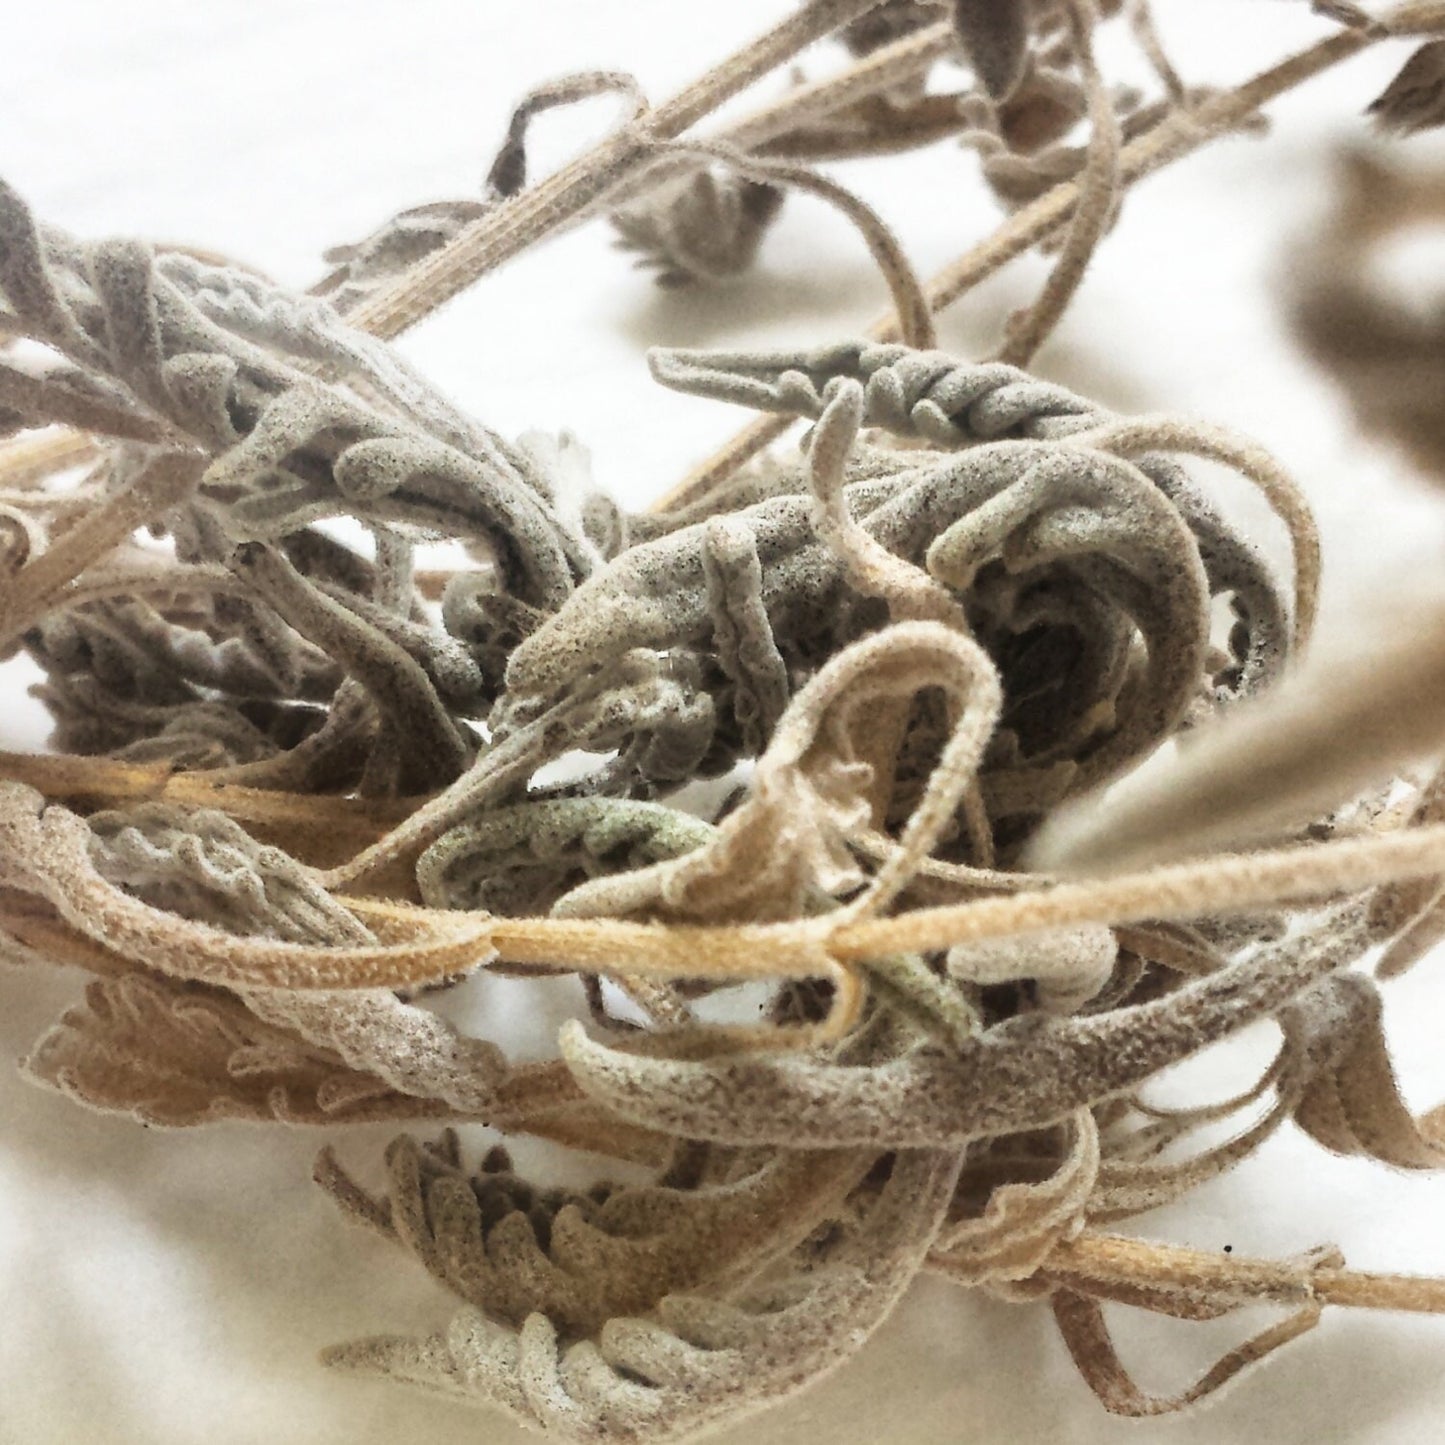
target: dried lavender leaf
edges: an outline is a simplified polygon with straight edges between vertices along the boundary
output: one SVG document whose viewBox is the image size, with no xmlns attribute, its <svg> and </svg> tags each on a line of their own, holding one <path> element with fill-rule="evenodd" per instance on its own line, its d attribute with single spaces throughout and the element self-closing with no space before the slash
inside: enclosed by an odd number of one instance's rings
<svg viewBox="0 0 1445 1445">
<path fill-rule="evenodd" d="M 593 1334 L 612 1317 L 650 1310 L 664 1295 L 681 1290 L 741 1284 L 795 1248 L 834 1211 L 874 1160 L 868 1151 L 806 1157 L 781 1153 L 735 1180 L 692 1190 L 655 1185 L 613 1189 L 604 1196 L 535 1189 L 509 1172 L 487 1169 L 472 1175 L 404 1136 L 387 1149 L 388 1189 L 384 1201 L 362 1195 L 333 1161 L 326 1161 L 325 1183 L 340 1205 L 413 1253 L 440 1282 L 492 1319 L 519 1328 L 532 1313 L 546 1314 L 566 1336 Z"/>
<path fill-rule="evenodd" d="M 950 0 L 950 15 L 961 47 L 984 90 L 995 101 L 1006 101 L 1022 80 L 1027 63 L 1030 34 L 1028 7 L 1019 0 Z"/>
<path fill-rule="evenodd" d="M 669 1296 L 660 1304 L 657 1321 L 613 1319 L 591 1340 L 562 1351 L 555 1326 L 543 1315 L 531 1315 L 518 1335 L 474 1312 L 459 1314 L 447 1333 L 423 1342 L 383 1338 L 332 1349 L 326 1362 L 351 1372 L 377 1373 L 501 1407 L 522 1423 L 543 1427 L 562 1439 L 643 1438 L 662 1441 L 684 1438 L 715 1422 L 752 1413 L 812 1383 L 851 1355 L 884 1319 L 918 1268 L 946 1207 L 958 1172 L 957 1155 L 907 1152 L 896 1159 L 887 1185 L 836 1260 L 740 1306 L 696 1296 Z"/>
<path fill-rule="evenodd" d="M 928 1147 L 1057 1123 L 1079 1107 L 1127 1092 L 1148 1077 L 1277 1008 L 1310 984 L 1352 961 L 1360 949 L 1359 928 L 1336 915 L 1329 922 L 1147 1004 L 1064 1020 L 1035 1014 L 1007 1020 L 948 1053 L 923 1049 L 872 1067 L 837 1065 L 823 1059 L 779 1054 L 690 1062 L 636 1055 L 591 1042 L 578 1025 L 565 1026 L 560 1040 L 568 1066 L 589 1094 L 624 1117 L 672 1132 L 741 1145 L 787 1144 L 793 1147 Z"/>
</svg>

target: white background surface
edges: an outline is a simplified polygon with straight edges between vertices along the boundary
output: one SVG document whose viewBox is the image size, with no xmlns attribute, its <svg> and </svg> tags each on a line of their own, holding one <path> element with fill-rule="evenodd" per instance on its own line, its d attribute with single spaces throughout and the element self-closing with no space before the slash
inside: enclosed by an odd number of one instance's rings
<svg viewBox="0 0 1445 1445">
<path fill-rule="evenodd" d="M 657 99 L 783 13 L 786 0 L 409 0 L 254 0 L 249 5 L 56 0 L 9 9 L 0 97 L 0 170 L 47 218 L 81 234 L 137 233 L 218 248 L 302 286 L 319 273 L 318 252 L 421 200 L 475 191 L 512 101 L 531 83 L 574 68 L 625 67 Z M 4 1072 L 0 1079 L 0 1434 L 2 1445 L 206 1445 L 506 1442 L 523 1437 L 498 1419 L 392 1386 L 328 1376 L 313 1358 L 326 1343 L 373 1332 L 432 1330 L 449 1317 L 451 1301 L 398 1253 L 341 1225 L 308 1177 L 321 1134 L 230 1127 L 170 1134 L 91 1115 Z M 1228 143 L 1141 187 L 1041 368 L 1123 409 L 1176 409 L 1242 428 L 1270 445 L 1307 485 L 1321 510 L 1332 569 L 1326 621 L 1411 568 L 1437 571 L 1445 536 L 1430 499 L 1395 460 L 1352 437 L 1335 395 L 1286 345 L 1275 302 L 1289 247 L 1323 206 L 1334 147 L 1366 133 L 1358 114 L 1403 55 L 1367 55 L 1279 107 L 1272 138 Z M 858 240 L 813 200 L 792 199 L 754 277 L 721 291 L 683 297 L 655 292 L 593 225 L 509 266 L 405 340 L 405 351 L 488 424 L 505 432 L 571 426 L 591 447 L 598 476 L 633 504 L 653 496 L 742 420 L 727 408 L 662 394 L 648 383 L 641 353 L 648 343 L 817 342 L 858 331 L 884 300 Z M 756 1442 L 1140 1441 L 1438 1441 L 1445 1426 L 1445 1322 L 1338 1313 L 1193 1419 L 1130 1425 L 1107 1417 L 1074 1374 L 1044 1310 L 1005 1306 L 924 1280 L 858 1361 L 823 1387 L 726 1438 Z M 1445 1272 L 1445 1182 L 1329 1157 L 1292 1132 L 1187 1205 L 1140 1221 L 1141 1232 L 1202 1247 L 1280 1254 L 1335 1240 L 1357 1267 Z M 915 160 L 850 167 L 846 174 L 893 222 L 926 273 L 984 233 L 996 217 L 966 158 L 948 147 Z M 1300 0 L 1163 0 L 1161 22 L 1190 81 L 1234 79 L 1321 30 Z M 1392 987 L 1387 1021 L 1412 1101 L 1425 1106 L 1445 1093 L 1438 964 Z M 1118 1314 L 1118 1338 L 1146 1388 L 1176 1390 L 1243 1332 Z M 83 987 L 79 976 L 0 975 L 0 1054 L 17 1058 Z M 1042 272 L 1035 257 L 944 318 L 943 345 L 980 356 Z M 5 677 L 0 746 L 42 746 L 46 729 L 12 673 Z M 1198 1089 L 1229 1092 L 1269 1040 L 1245 1039 L 1193 1066 Z M 539 126 L 543 167 L 606 120 L 601 106 Z M 373 1172 L 387 1129 L 348 1135 L 343 1157 Z M 510 1040 L 505 1015 L 481 1023 Z M 837 56 L 806 57 L 814 75 Z"/>
</svg>

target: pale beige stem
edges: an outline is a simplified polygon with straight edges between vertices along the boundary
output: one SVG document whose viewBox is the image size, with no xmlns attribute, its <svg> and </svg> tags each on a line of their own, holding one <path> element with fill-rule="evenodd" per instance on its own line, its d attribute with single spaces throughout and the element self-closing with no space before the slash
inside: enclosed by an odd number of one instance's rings
<svg viewBox="0 0 1445 1445">
<path fill-rule="evenodd" d="M 1237 914 L 1286 901 L 1361 890 L 1385 881 L 1445 872 L 1445 824 L 1384 836 L 1312 845 L 1165 867 L 1118 878 L 912 911 L 895 917 L 835 923 L 827 917 L 785 924 L 703 927 L 596 920 L 498 918 L 491 920 L 491 943 L 510 962 L 589 968 L 614 968 L 659 976 L 774 977 L 818 976 L 831 972 L 828 963 L 854 964 L 900 952 L 924 952 L 987 939 L 1041 933 L 1087 925 L 1191 918 L 1217 912 Z"/>
<path fill-rule="evenodd" d="M 55 600 L 57 606 L 68 607 L 112 597 L 134 597 L 158 594 L 166 596 L 244 592 L 244 585 L 228 569 L 218 564 L 178 564 L 168 559 L 158 559 L 148 565 L 113 564 L 92 570 L 74 579 Z"/>
<path fill-rule="evenodd" d="M 1084 925 L 1195 918 L 1218 912 L 1242 914 L 1274 903 L 1360 891 L 1395 878 L 1424 876 L 1445 870 L 1445 825 L 1433 825 L 1387 835 L 1206 859 L 1098 881 L 1062 885 L 1048 890 L 909 912 L 894 918 L 863 921 L 843 927 L 828 940 L 829 951 L 844 962 L 892 952 L 940 949 L 985 938 L 1038 933 Z"/>
<path fill-rule="evenodd" d="M 910 912 L 894 918 L 837 921 L 827 916 L 782 924 L 702 927 L 603 919 L 507 918 L 472 912 L 430 910 L 387 901 L 359 902 L 358 909 L 391 948 L 305 948 L 256 939 L 235 939 L 168 918 L 169 949 L 178 930 L 206 937 L 206 955 L 190 950 L 178 972 L 188 977 L 290 988 L 390 987 L 425 982 L 475 967 L 487 952 L 505 962 L 669 978 L 830 978 L 838 993 L 826 1032 L 834 1037 L 856 1018 L 862 997 L 854 966 L 901 952 L 942 950 L 959 943 L 1050 932 L 1082 925 L 1190 917 L 1219 911 L 1238 913 L 1288 900 L 1359 891 L 1379 883 L 1445 872 L 1445 824 L 1380 836 L 1162 868 L 1122 878 Z M 78 881 L 61 867 L 42 891 L 72 925 L 150 963 L 159 937 L 155 912 L 96 878 Z M 62 825 L 55 833 L 77 846 Z"/>
<path fill-rule="evenodd" d="M 951 23 L 944 21 L 877 50 L 836 75 L 792 88 L 785 96 L 704 137 L 708 142 L 722 142 L 741 150 L 756 151 L 815 120 L 838 113 L 888 87 L 920 74 L 934 61 L 949 52 L 955 44 Z M 609 191 L 606 202 L 608 209 L 631 204 L 658 185 L 692 168 L 693 163 L 665 156 L 647 165 L 636 178 Z M 578 216 L 595 214 L 600 207 L 595 203 Z"/>
<path fill-rule="evenodd" d="M 465 919 L 487 924 L 490 943 L 507 962 L 675 977 L 827 977 L 852 989 L 851 966 L 901 952 L 928 952 L 988 939 L 1039 934 L 1088 925 L 1188 919 L 1219 912 L 1236 915 L 1279 903 L 1359 892 L 1382 883 L 1445 873 L 1445 823 L 1386 834 L 1184 863 L 1133 874 L 917 910 L 884 919 L 841 920 L 825 917 L 786 923 L 712 927 L 599 919 L 493 918 L 475 914 L 437 913 L 432 926 L 454 929 Z M 355 865 L 324 876 L 336 887 L 356 877 Z M 424 981 L 422 975 L 397 975 L 392 984 Z"/>
<path fill-rule="evenodd" d="M 999 359 L 1011 365 L 1026 367 L 1057 325 L 1084 278 L 1088 266 L 1111 221 L 1120 187 L 1121 128 L 1111 95 L 1098 68 L 1093 51 L 1092 34 L 1098 18 L 1093 0 L 1069 0 L 1067 9 L 1079 65 L 1089 96 L 1090 134 L 1085 162 L 1078 179 L 1080 194 L 1055 264 L 1033 305 L 1010 320 Z"/>
<path fill-rule="evenodd" d="M 13 576 L 0 592 L 0 648 L 9 643 L 43 614 L 61 590 L 92 563 L 125 541 L 135 530 L 187 496 L 200 477 L 205 458 L 190 452 L 167 452 L 152 459 L 125 488 L 114 493 L 56 539 L 44 552 Z"/>
<path fill-rule="evenodd" d="M 430 314 L 489 271 L 559 227 L 631 175 L 651 158 L 655 141 L 676 138 L 719 105 L 808 46 L 872 7 L 878 0 L 814 0 L 636 122 L 611 135 L 569 165 L 478 218 L 447 245 L 407 272 L 394 286 L 360 303 L 352 317 L 353 324 L 389 341 Z"/>
<path fill-rule="evenodd" d="M 1445 1278 L 1370 1273 L 1301 1263 L 1244 1258 L 1088 1231 L 1073 1240 L 1057 1244 L 1042 1267 L 1042 1272 L 1067 1284 L 1094 1282 L 1131 1285 L 1152 1289 L 1174 1289 L 1294 1304 L 1306 1299 L 1343 1306 L 1434 1314 L 1445 1313 Z"/>
<path fill-rule="evenodd" d="M 1174 111 L 1154 127 L 1125 146 L 1119 154 L 1120 186 L 1125 186 L 1189 154 L 1219 134 L 1239 126 L 1264 105 L 1298 85 L 1368 47 L 1377 37 L 1354 31 L 1337 32 L 1255 76 L 1233 90 L 1214 96 L 1187 110 Z M 1085 190 L 1082 178 L 1062 183 L 1016 214 L 993 234 L 938 273 L 929 284 L 930 298 L 937 310 L 945 307 L 1004 265 L 1050 237 L 1068 223 Z M 873 332 L 883 339 L 893 339 L 887 318 L 880 318 Z"/>
<path fill-rule="evenodd" d="M 1215 96 L 1188 110 L 1176 111 L 1120 151 L 1118 173 L 1121 193 L 1136 180 L 1187 155 L 1220 133 L 1240 125 L 1267 102 L 1371 45 L 1379 36 L 1359 31 L 1340 31 L 1253 77 L 1234 90 Z M 925 290 L 934 312 L 944 308 L 1010 262 L 1067 226 L 1084 192 L 1083 182 L 1076 178 L 1062 183 L 1019 211 L 991 235 L 933 276 Z M 667 511 L 700 502 L 720 483 L 787 430 L 791 418 L 767 417 L 753 423 L 650 506 L 650 511 Z M 868 335 L 883 341 L 899 340 L 892 316 L 884 316 L 869 327 Z"/>
<path fill-rule="evenodd" d="M 137 764 L 102 757 L 0 752 L 0 779 L 33 787 L 50 800 L 102 802 L 112 806 L 153 800 L 214 809 L 243 822 L 323 829 L 352 838 L 374 839 L 405 819 L 424 799 L 364 799 L 324 795 L 306 795 L 250 787 L 213 780 L 204 772 L 177 772 L 165 764 Z"/>
<path fill-rule="evenodd" d="M 797 418 L 785 415 L 765 415 L 750 423 L 705 461 L 691 471 L 677 485 L 650 504 L 646 510 L 656 513 L 679 509 L 700 503 L 710 496 L 718 486 L 790 429 Z"/>
<path fill-rule="evenodd" d="M 877 212 L 846 188 L 806 166 L 782 160 L 753 156 L 732 146 L 709 142 L 671 142 L 665 149 L 703 160 L 716 160 L 750 180 L 803 190 L 835 206 L 859 230 L 893 297 L 895 319 L 907 344 L 919 349 L 930 349 L 937 345 L 931 308 L 906 252 Z"/>
<path fill-rule="evenodd" d="M 50 430 L 31 436 L 21 437 L 0 447 L 0 486 L 18 488 L 33 486 L 66 467 L 77 465 L 94 457 L 99 449 L 88 434 L 65 430 Z"/>
</svg>

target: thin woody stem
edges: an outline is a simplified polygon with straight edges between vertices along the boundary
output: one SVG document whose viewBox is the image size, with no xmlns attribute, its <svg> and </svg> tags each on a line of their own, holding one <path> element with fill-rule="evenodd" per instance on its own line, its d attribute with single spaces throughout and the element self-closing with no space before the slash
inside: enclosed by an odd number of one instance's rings
<svg viewBox="0 0 1445 1445">
<path fill-rule="evenodd" d="M 893 313 L 908 344 L 922 350 L 936 346 L 932 309 L 904 249 L 875 211 L 844 187 L 804 165 L 749 154 L 731 146 L 707 142 L 677 142 L 677 152 L 716 160 L 755 181 L 792 187 L 817 196 L 840 210 L 860 233 L 886 281 L 894 303 Z"/>
<path fill-rule="evenodd" d="M 872 8 L 879 0 L 814 0 L 639 120 L 608 137 L 560 171 L 495 208 L 464 229 L 452 242 L 407 272 L 395 286 L 361 303 L 351 319 L 355 325 L 384 339 L 393 339 L 503 262 L 563 224 L 635 172 L 653 156 L 655 141 L 676 138 L 714 109 L 807 46 Z"/>
<path fill-rule="evenodd" d="M 1172 1245 L 1086 1231 L 1073 1240 L 1057 1244 L 1041 1268 L 1044 1275 L 1065 1285 L 1124 1284 L 1156 1289 L 1207 1292 L 1212 1295 L 1236 1296 L 1241 1302 L 1255 1299 L 1294 1304 L 1306 1299 L 1342 1306 L 1434 1314 L 1445 1313 L 1445 1279 L 1417 1276 L 1369 1273 L 1328 1266 L 1234 1257 Z"/>
<path fill-rule="evenodd" d="M 101 801 L 109 805 L 160 801 L 214 809 L 241 821 L 322 829 L 353 837 L 376 838 L 401 821 L 423 800 L 415 797 L 389 800 L 303 794 L 255 788 L 214 780 L 202 772 L 178 772 L 166 765 L 132 763 L 103 757 L 0 753 L 0 779 L 32 786 L 51 800 Z"/>
<path fill-rule="evenodd" d="M 701 503 L 713 493 L 714 489 L 767 447 L 787 433 L 797 419 L 786 415 L 770 415 L 757 418 L 731 438 L 716 452 L 687 475 L 674 487 L 648 506 L 648 512 L 658 513 L 676 510 Z M 932 282 L 927 284 L 927 293 L 932 300 Z"/>
<path fill-rule="evenodd" d="M 1353 30 L 1339 31 L 1260 73 L 1233 90 L 1211 98 L 1190 109 L 1173 112 L 1160 123 L 1125 146 L 1119 156 L 1120 184 L 1125 187 L 1189 154 L 1220 134 L 1240 125 L 1268 102 L 1368 47 L 1379 37 Z M 1081 180 L 1069 180 L 1057 186 L 1018 213 L 985 240 L 940 271 L 929 283 L 929 295 L 936 309 L 944 308 L 1009 262 L 1066 226 L 1085 191 Z M 871 332 L 882 340 L 895 340 L 888 318 L 879 318 Z"/>
<path fill-rule="evenodd" d="M 393 946 L 377 948 L 314 948 L 232 938 L 195 957 L 184 975 L 236 985 L 310 989 L 389 987 L 431 981 L 476 967 L 489 956 L 503 962 L 658 978 L 830 978 L 838 989 L 833 1010 L 818 1036 L 835 1037 L 855 1020 L 862 1000 L 857 966 L 892 954 L 945 949 L 958 943 L 1045 933 L 1081 925 L 1189 917 L 1216 911 L 1245 912 L 1262 905 L 1362 890 L 1373 885 L 1445 871 L 1445 824 L 1385 835 L 1160 868 L 1127 877 L 917 911 L 883 920 L 836 921 L 826 916 L 784 924 L 701 927 L 602 919 L 506 918 L 477 912 L 433 910 L 380 900 L 357 908 Z M 98 881 L 45 895 L 73 927 L 78 909 L 100 927 L 84 929 L 121 952 L 152 948 L 156 928 L 150 909 Z M 0 928 L 6 927 L 6 910 L 0 897 Z"/>
<path fill-rule="evenodd" d="M 878 49 L 840 73 L 790 90 L 785 96 L 709 134 L 704 139 L 752 152 L 769 153 L 769 148 L 795 132 L 806 130 L 808 123 L 840 112 L 885 88 L 917 75 L 956 45 L 952 25 L 945 21 Z M 647 165 L 637 177 L 610 190 L 605 200 L 610 208 L 633 203 L 660 183 L 695 167 L 693 162 L 663 158 Z M 599 209 L 595 203 L 577 218 Z M 788 149 L 788 158 L 805 159 Z"/>
<path fill-rule="evenodd" d="M 832 977 L 840 982 L 853 966 L 897 953 L 941 950 L 962 943 L 1056 931 L 1088 925 L 1186 919 L 1222 909 L 1235 913 L 1292 899 L 1317 898 L 1445 871 L 1445 823 L 1376 836 L 1188 862 L 1098 881 L 1075 883 L 908 912 L 891 918 L 838 921 L 826 917 L 789 923 L 716 927 L 589 919 L 505 918 L 390 903 L 376 907 L 425 932 L 452 934 L 468 925 L 483 927 L 490 945 L 507 962 L 623 972 L 655 977 Z M 154 770 L 137 770 L 136 795 L 191 802 L 222 802 L 235 816 L 313 823 L 326 811 L 317 800 L 236 788 L 212 789 L 207 797 L 191 797 L 187 777 L 161 781 Z M 12 777 L 83 796 L 91 791 L 86 773 L 102 760 L 32 759 L 28 768 L 12 757 L 3 770 Z M 339 800 L 334 826 L 371 823 Z M 405 972 L 388 981 L 396 984 L 425 981 L 426 972 Z M 112 796 L 124 795 L 119 771 L 109 782 Z"/>
<path fill-rule="evenodd" d="M 1089 95 L 1090 135 L 1085 163 L 1079 176 L 1080 200 L 1074 208 L 1058 258 L 1042 290 L 1030 308 L 1010 319 L 999 360 L 1025 368 L 1060 320 L 1084 278 L 1087 267 L 1110 223 L 1119 189 L 1120 126 L 1113 102 L 1094 57 L 1092 33 L 1098 17 L 1092 0 L 1069 0 L 1068 11 L 1078 61 Z"/>
<path fill-rule="evenodd" d="M 1379 883 L 1445 872 L 1445 823 L 1380 836 L 1246 854 L 1168 866 L 1106 880 L 979 899 L 964 904 L 916 910 L 890 918 L 838 922 L 825 917 L 789 923 L 718 927 L 630 922 L 606 919 L 491 918 L 489 940 L 507 962 L 617 971 L 664 977 L 810 977 L 897 953 L 942 950 L 961 943 L 1050 932 L 1087 925 L 1191 918 L 1222 910 L 1237 913 L 1290 900 L 1359 891 Z M 452 928 L 463 917 L 484 921 L 485 915 L 431 913 Z M 406 908 L 401 915 L 420 923 L 429 910 Z"/>
<path fill-rule="evenodd" d="M 833 151 L 824 145 L 825 130 L 813 135 L 809 128 L 873 96 L 882 89 L 920 75 L 933 62 L 955 47 L 952 24 L 943 22 L 882 47 L 836 74 L 791 88 L 785 95 L 700 138 L 709 143 L 723 144 L 754 154 L 797 160 L 820 160 L 880 152 L 863 133 L 851 144 L 843 137 Z M 698 168 L 700 161 L 664 154 L 649 161 L 636 173 L 607 187 L 598 197 L 558 224 L 558 231 L 578 225 L 605 211 L 633 205 L 659 187 Z M 922 147 L 957 132 L 962 121 L 953 114 L 952 96 L 930 96 L 921 105 L 927 108 L 910 130 L 886 137 L 887 152 Z M 326 294 L 339 279 L 334 272 L 312 289 L 312 294 Z"/>
<path fill-rule="evenodd" d="M 833 114 L 923 71 L 929 64 L 954 50 L 956 42 L 952 24 L 944 20 L 875 51 L 836 75 L 798 87 L 779 100 L 725 127 L 716 138 L 747 149 L 767 145 L 814 118 Z"/>
<path fill-rule="evenodd" d="M 1424 876 L 1440 871 L 1445 851 L 1445 825 L 1435 825 L 1379 836 L 1188 862 L 1098 881 L 1064 884 L 1051 889 L 915 911 L 887 919 L 861 921 L 839 929 L 829 940 L 829 950 L 842 961 L 853 961 L 891 951 L 924 951 L 987 938 L 1046 932 L 1083 925 L 1185 919 L 1223 910 L 1238 914 L 1281 901 L 1356 892 L 1395 877 Z"/>
<path fill-rule="evenodd" d="M 1344 29 L 1251 78 L 1236 89 L 1208 99 L 1192 109 L 1176 111 L 1122 148 L 1118 158 L 1118 185 L 1121 193 L 1137 180 L 1189 154 L 1224 131 L 1237 127 L 1268 102 L 1375 43 L 1382 35 Z M 1082 180 L 1066 180 L 1013 215 L 1003 226 L 938 272 L 925 285 L 932 310 L 941 311 L 1005 265 L 1068 226 L 1086 189 Z M 752 423 L 649 507 L 656 513 L 700 503 L 718 484 L 789 429 L 791 418 L 770 416 Z M 882 342 L 900 339 L 892 314 L 877 318 L 866 333 Z"/>
<path fill-rule="evenodd" d="M 25 436 L 0 447 L 0 486 L 11 488 L 24 488 L 36 485 L 61 469 L 92 459 L 99 451 L 94 441 L 88 434 L 67 430 L 51 430 L 32 436 Z"/>
<path fill-rule="evenodd" d="M 0 647 L 7 644 L 37 620 L 59 592 L 90 564 L 122 543 L 138 528 L 188 495 L 200 478 L 204 459 L 192 452 L 169 452 L 153 458 L 124 488 L 107 497 L 56 539 L 45 551 L 11 578 L 0 593 Z"/>
</svg>

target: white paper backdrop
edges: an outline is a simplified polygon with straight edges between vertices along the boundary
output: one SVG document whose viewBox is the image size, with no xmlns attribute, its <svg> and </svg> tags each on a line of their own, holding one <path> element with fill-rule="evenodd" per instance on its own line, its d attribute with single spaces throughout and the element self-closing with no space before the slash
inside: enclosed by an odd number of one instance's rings
<svg viewBox="0 0 1445 1445">
<path fill-rule="evenodd" d="M 245 6 L 168 0 L 52 0 L 8 8 L 0 107 L 0 170 L 49 219 L 82 234 L 136 233 L 216 247 L 301 286 L 318 274 L 320 251 L 421 200 L 474 192 L 514 98 L 536 80 L 580 68 L 628 68 L 658 98 L 782 14 L 787 0 L 410 0 L 254 0 Z M 88 1114 L 3 1072 L 0 1078 L 0 1434 L 2 1445 L 205 1445 L 506 1442 L 523 1437 L 496 1418 L 393 1387 L 327 1375 L 314 1361 L 325 1343 L 378 1331 L 428 1331 L 447 1320 L 451 1302 L 401 1256 L 341 1225 L 308 1177 L 321 1135 L 224 1127 L 202 1132 L 157 1132 Z M 1282 105 L 1269 140 L 1233 141 L 1144 184 L 1041 368 L 1126 410 L 1177 409 L 1244 429 L 1268 444 L 1308 486 L 1322 514 L 1331 568 L 1326 621 L 1410 569 L 1436 571 L 1445 533 L 1425 492 L 1395 460 L 1352 437 L 1333 392 L 1289 349 L 1274 302 L 1290 244 L 1323 207 L 1334 148 L 1365 135 L 1357 112 L 1387 79 L 1400 55 L 1366 55 Z M 796 198 L 765 247 L 762 272 L 735 286 L 689 296 L 656 292 L 593 225 L 507 267 L 405 339 L 405 352 L 493 428 L 570 427 L 591 447 L 597 476 L 630 503 L 645 503 L 740 422 L 731 409 L 663 394 L 649 384 L 641 354 L 649 343 L 817 342 L 857 331 L 884 301 L 859 240 L 814 200 Z M 1044 1310 L 1000 1305 L 924 1280 L 853 1366 L 793 1404 L 726 1437 L 735 1442 L 1139 1441 L 1401 1442 L 1439 1440 L 1445 1415 L 1445 1322 L 1339 1313 L 1191 1420 L 1133 1425 L 1106 1417 L 1074 1374 Z M 1283 1254 L 1335 1240 L 1357 1267 L 1445 1272 L 1445 1182 L 1326 1156 L 1292 1132 L 1184 1206 L 1141 1221 L 1143 1232 L 1200 1247 Z M 912 160 L 848 168 L 847 177 L 889 217 L 926 271 L 986 232 L 996 216 L 967 159 L 948 148 Z M 1302 0 L 1160 0 L 1162 28 L 1191 81 L 1231 79 L 1321 31 Z M 1119 1314 L 1118 1339 L 1147 1387 L 1177 1389 L 1254 1322 L 1191 1326 Z M 1388 995 L 1388 1025 L 1414 1103 L 1445 1095 L 1438 969 L 1422 968 Z M 79 976 L 0 974 L 0 1056 L 17 1057 L 84 986 Z M 1035 258 L 999 278 L 942 320 L 943 345 L 979 356 L 1042 272 Z M 0 682 L 0 747 L 43 746 L 45 723 L 12 670 Z M 607 119 L 603 104 L 540 124 L 539 165 L 553 165 Z M 1196 1062 L 1193 1077 L 1225 1094 L 1268 1044 L 1251 1036 Z M 478 1026 L 541 1049 L 547 1020 L 522 1019 L 505 987 Z M 389 1130 L 348 1135 L 342 1155 L 367 1175 Z"/>
</svg>

